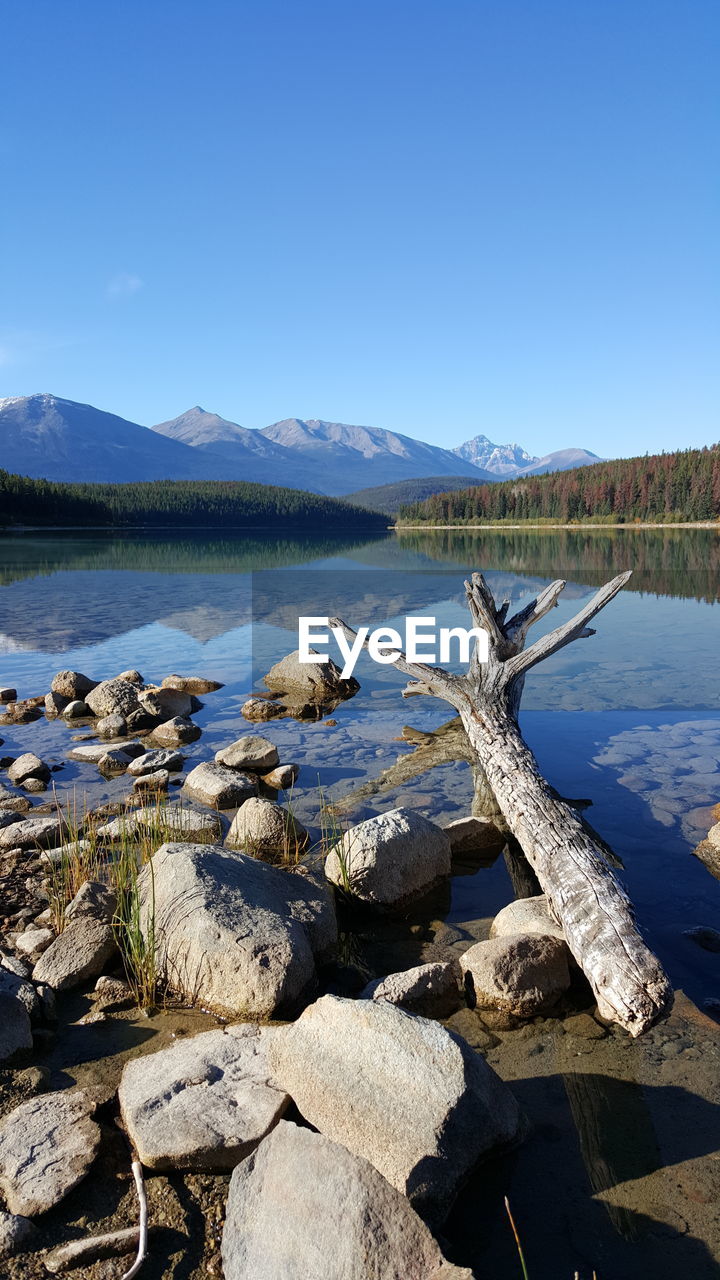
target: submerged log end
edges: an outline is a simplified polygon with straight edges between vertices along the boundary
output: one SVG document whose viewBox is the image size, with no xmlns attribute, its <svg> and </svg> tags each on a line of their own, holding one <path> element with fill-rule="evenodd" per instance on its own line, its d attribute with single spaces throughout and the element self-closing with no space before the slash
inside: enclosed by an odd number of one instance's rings
<svg viewBox="0 0 720 1280">
<path fill-rule="evenodd" d="M 600 985 L 595 987 L 598 1012 L 603 1020 L 617 1024 L 627 1031 L 632 1038 L 637 1038 L 646 1032 L 670 1010 L 675 995 L 669 979 L 657 960 L 652 955 L 653 971 L 644 970 L 642 984 L 637 983 L 630 987 L 627 983 L 623 984 L 620 992 L 611 979 L 606 986 Z"/>
</svg>

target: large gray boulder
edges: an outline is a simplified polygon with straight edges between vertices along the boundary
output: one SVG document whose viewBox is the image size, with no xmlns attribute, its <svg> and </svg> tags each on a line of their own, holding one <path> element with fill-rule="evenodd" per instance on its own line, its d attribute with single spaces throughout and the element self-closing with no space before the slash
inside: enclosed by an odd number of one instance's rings
<svg viewBox="0 0 720 1280">
<path fill-rule="evenodd" d="M 388 1003 L 326 996 L 314 1004 L 268 1048 L 268 1059 L 279 1086 L 291 1095 L 305 1120 L 350 1151 L 369 1160 L 425 1216 L 441 1222 L 463 1180 L 482 1156 L 517 1139 L 521 1116 L 513 1095 L 482 1058 L 438 1023 L 407 1013 Z"/>
<path fill-rule="evenodd" d="M 53 1207 L 87 1175 L 100 1144 L 100 1129 L 91 1117 L 96 1105 L 89 1094 L 81 1089 L 36 1096 L 21 1104 L 0 1121 L 0 1188 L 11 1213 L 27 1216 L 43 1213 Z"/>
<path fill-rule="evenodd" d="M 33 982 L 47 984 L 57 991 L 69 990 L 103 973 L 117 950 L 112 926 L 103 920 L 81 915 L 70 921 L 62 932 L 41 956 L 33 971 Z"/>
<path fill-rule="evenodd" d="M 381 910 L 393 910 L 424 894 L 449 874 L 451 869 L 451 852 L 449 839 L 441 829 L 418 813 L 405 808 L 398 808 L 364 821 L 348 830 L 329 854 L 325 863 L 325 873 L 329 880 L 363 903 Z"/>
<path fill-rule="evenodd" d="M 569 951 L 565 942 L 551 936 L 536 934 L 516 934 L 497 937 L 474 944 L 460 958 L 470 1002 L 480 1009 L 487 1008 L 518 1017 L 531 1017 L 550 1010 L 570 986 Z"/>
<path fill-rule="evenodd" d="M 159 963 L 173 989 L 187 998 L 228 1016 L 260 1019 L 296 1009 L 312 996 L 316 983 L 315 958 L 326 959 L 333 953 L 337 936 L 334 909 L 325 886 L 309 874 L 287 871 L 216 845 L 167 843 L 161 847 L 139 877 L 146 937 L 153 922 Z"/>
<path fill-rule="evenodd" d="M 521 934 L 536 934 L 554 937 L 563 942 L 565 941 L 563 930 L 550 914 L 545 894 L 532 897 L 519 899 L 510 903 L 497 914 L 490 927 L 490 938 Z"/>
<path fill-rule="evenodd" d="M 360 993 L 360 998 L 387 1002 L 428 1018 L 447 1018 L 464 1004 L 461 988 L 462 977 L 459 962 L 452 960 L 427 963 L 373 981 Z"/>
<path fill-rule="evenodd" d="M 298 649 L 284 657 L 270 669 L 264 680 L 269 690 L 279 693 L 299 694 L 312 701 L 319 702 L 336 700 L 350 696 L 360 688 L 358 681 L 351 677 L 347 679 L 342 678 L 340 669 L 331 659 L 325 662 L 300 663 Z M 309 649 L 309 653 L 321 657 L 314 649 Z"/>
<path fill-rule="evenodd" d="M 283 1029 L 248 1023 L 205 1032 L 152 1055 L 131 1061 L 124 1067 L 118 1095 L 122 1117 L 129 1137 L 144 1166 L 153 1169 L 187 1168 L 220 1171 L 231 1169 L 247 1156 L 278 1121 L 290 1102 L 289 1096 L 273 1086 L 265 1052 L 270 1039 L 283 1033 Z"/>
<path fill-rule="evenodd" d="M 221 839 L 227 827 L 227 822 L 220 814 L 201 811 L 184 804 L 167 804 L 159 808 L 155 806 L 144 808 L 116 817 L 101 825 L 96 832 L 98 838 L 107 843 L 114 843 L 133 838 L 143 832 L 156 837 L 159 833 L 160 840 L 174 837 L 192 842 L 199 841 L 210 842 Z M 144 774 L 144 778 L 154 776 Z"/>
<path fill-rule="evenodd" d="M 472 1280 L 471 1271 L 447 1263 L 429 1230 L 401 1194 L 368 1162 L 327 1137 L 282 1120 L 252 1155 L 236 1168 L 230 1183 L 222 1245 L 224 1280 L 365 1280 Z"/>
<path fill-rule="evenodd" d="M 250 855 L 269 861 L 294 862 L 300 852 L 306 848 L 310 838 L 305 828 L 290 812 L 274 802 L 264 798 L 250 797 L 241 807 L 233 820 L 225 842 L 226 847 L 242 850 Z"/>
<path fill-rule="evenodd" d="M 85 702 L 95 716 L 101 719 L 117 713 L 127 719 L 131 714 L 139 709 L 138 692 L 137 687 L 129 681 L 120 679 L 114 679 L 100 682 L 83 696 Z"/>
<path fill-rule="evenodd" d="M 187 775 L 182 789 L 183 793 L 200 802 L 216 809 L 236 808 L 243 804 L 249 797 L 257 794 L 258 786 L 257 779 L 250 775 L 230 769 L 217 763 L 205 762 L 197 766 Z"/>
<path fill-rule="evenodd" d="M 246 735 L 217 751 L 215 755 L 216 762 L 229 768 L 245 770 L 255 773 L 263 773 L 272 769 L 279 764 L 278 751 L 274 744 L 260 735 Z"/>
<path fill-rule="evenodd" d="M 65 819 L 59 815 L 53 814 L 28 817 L 4 827 L 0 828 L 0 850 L 15 848 L 27 849 L 36 847 L 51 848 L 59 844 L 66 831 Z"/>
</svg>

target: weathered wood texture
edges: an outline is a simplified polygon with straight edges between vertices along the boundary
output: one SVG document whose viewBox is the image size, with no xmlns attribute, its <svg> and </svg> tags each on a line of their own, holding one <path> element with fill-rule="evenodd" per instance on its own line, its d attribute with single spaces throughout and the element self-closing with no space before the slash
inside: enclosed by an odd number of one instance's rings
<svg viewBox="0 0 720 1280">
<path fill-rule="evenodd" d="M 518 713 L 525 676 L 534 666 L 573 641 L 595 634 L 588 624 L 621 589 L 631 574 L 623 573 L 604 586 L 573 618 L 525 648 L 529 628 L 555 607 L 565 582 L 554 581 L 528 606 L 508 619 L 509 601 L 497 605 L 483 576 L 477 572 L 465 586 L 474 626 L 486 629 L 489 637 L 489 660 L 482 664 L 475 649 L 466 674 L 458 675 L 399 657 L 395 665 L 411 678 L 404 695 L 424 694 L 444 699 L 457 710 L 493 800 L 531 865 L 577 961 L 591 984 L 601 1016 L 621 1024 L 633 1037 L 643 1033 L 668 1009 L 673 993 L 664 970 L 639 933 L 629 899 L 610 868 L 602 843 L 577 813 L 554 792 L 542 774 L 518 727 Z M 348 636 L 356 634 L 342 621 L 334 618 L 332 625 L 342 627 Z"/>
</svg>

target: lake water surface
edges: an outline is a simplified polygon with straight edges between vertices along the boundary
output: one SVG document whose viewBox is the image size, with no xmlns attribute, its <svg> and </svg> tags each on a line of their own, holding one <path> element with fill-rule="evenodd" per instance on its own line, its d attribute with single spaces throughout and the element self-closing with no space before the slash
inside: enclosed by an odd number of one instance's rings
<svg viewBox="0 0 720 1280">
<path fill-rule="evenodd" d="M 46 693 L 54 672 L 68 666 L 101 680 L 133 666 L 155 681 L 172 672 L 209 676 L 225 683 L 196 717 L 204 735 L 187 750 L 190 765 L 249 729 L 238 710 L 273 661 L 297 647 L 296 615 L 340 615 L 351 625 L 399 625 L 407 614 L 436 617 L 439 625 L 469 626 L 462 584 L 469 571 L 482 569 L 497 596 L 521 607 L 554 577 L 568 579 L 559 608 L 536 629 L 548 630 L 573 614 L 603 581 L 625 568 L 633 568 L 631 583 L 596 620 L 597 636 L 574 644 L 529 674 L 523 699 L 521 726 L 546 775 L 563 796 L 591 798 L 590 820 L 617 852 L 643 928 L 674 982 L 698 1006 L 720 995 L 720 959 L 683 935 L 696 924 L 720 927 L 720 883 L 691 855 L 720 797 L 720 537 L 713 530 L 632 530 L 622 531 L 415 531 L 373 539 L 224 534 L 163 536 L 48 533 L 0 538 L 0 684 L 16 686 L 21 697 Z M 719 1060 L 708 1021 L 674 1053 L 663 1036 L 637 1046 L 614 1034 L 595 1047 L 591 1074 L 579 1050 L 567 1059 L 569 1038 L 548 1019 L 541 1051 L 527 1061 L 509 1036 L 487 1056 L 498 1071 L 515 1079 L 537 1133 L 507 1168 L 509 1192 L 525 1225 L 532 1280 L 590 1275 L 593 1265 L 604 1279 L 715 1275 L 718 1252 L 716 1139 Z M 454 714 L 446 705 L 426 698 L 402 701 L 403 678 L 391 667 L 378 667 L 363 655 L 357 668 L 361 691 L 331 714 L 336 724 L 283 719 L 258 728 L 277 743 L 282 760 L 302 765 L 294 805 L 306 825 L 318 826 L 318 787 L 335 802 L 366 789 L 346 810 L 352 821 L 402 803 L 442 821 L 468 813 L 472 799 L 471 772 L 465 763 L 448 763 L 369 796 L 366 787 L 412 748 L 400 739 L 403 726 L 436 729 Z M 637 1149 L 651 1135 L 652 1158 L 602 1186 L 577 1118 L 578 1096 L 561 1083 L 581 1067 L 586 1080 L 613 1082 L 603 1101 Z M 495 1211 L 498 1186 L 486 1180 L 467 1192 L 451 1224 L 451 1249 L 481 1275 L 516 1276 L 517 1262 Z M 60 720 L 1 730 L 8 755 L 31 749 L 63 768 L 55 774 L 56 788 L 98 800 L 123 794 L 127 783 L 99 779 L 95 768 L 66 761 L 72 730 Z M 514 894 L 502 857 L 491 867 L 455 879 L 443 916 L 471 938 L 486 936 L 489 920 Z M 663 1121 L 681 1105 L 703 1136 L 662 1139 Z"/>
</svg>

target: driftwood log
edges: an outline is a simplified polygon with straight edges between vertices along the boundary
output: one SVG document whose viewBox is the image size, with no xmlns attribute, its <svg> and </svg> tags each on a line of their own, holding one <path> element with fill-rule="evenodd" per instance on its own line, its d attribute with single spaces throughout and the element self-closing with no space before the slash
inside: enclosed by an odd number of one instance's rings
<svg viewBox="0 0 720 1280">
<path fill-rule="evenodd" d="M 485 811 L 492 812 L 494 806 L 529 861 L 548 900 L 550 910 L 564 931 L 568 946 L 591 984 L 601 1016 L 622 1026 L 635 1038 L 649 1028 L 669 1007 L 673 992 L 664 970 L 639 934 L 629 898 L 612 872 L 601 843 L 579 816 L 547 783 L 519 730 L 518 713 L 525 676 L 532 668 L 573 641 L 595 633 L 587 624 L 616 596 L 631 575 L 625 572 L 608 583 L 571 619 L 526 648 L 527 631 L 556 605 L 565 581 L 554 581 L 523 609 L 508 618 L 509 600 L 497 605 L 482 574 L 476 573 L 465 585 L 473 626 L 487 630 L 489 642 L 488 662 L 480 663 L 476 645 L 466 674 L 458 675 L 399 656 L 394 665 L 411 678 L 403 696 L 423 694 L 446 700 L 459 714 L 479 768 L 474 785 L 486 788 Z M 352 638 L 356 633 L 339 618 L 330 621 Z"/>
</svg>

